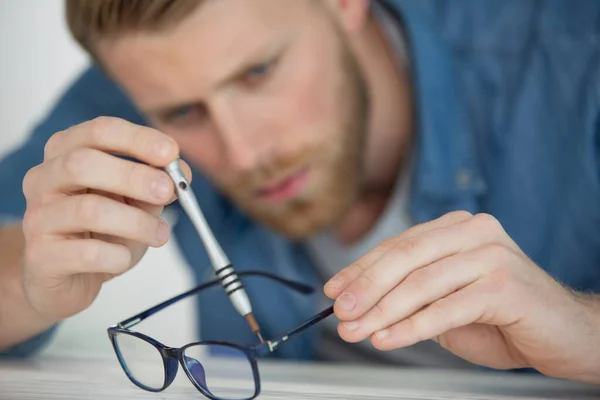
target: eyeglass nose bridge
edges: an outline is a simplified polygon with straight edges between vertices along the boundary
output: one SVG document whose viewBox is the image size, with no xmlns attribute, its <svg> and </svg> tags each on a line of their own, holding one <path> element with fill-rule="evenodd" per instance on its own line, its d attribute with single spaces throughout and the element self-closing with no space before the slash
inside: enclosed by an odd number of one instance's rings
<svg viewBox="0 0 600 400">
<path fill-rule="evenodd" d="M 178 365 L 179 353 L 180 353 L 178 349 L 165 346 L 162 350 L 163 355 L 165 362 L 165 382 L 163 390 L 170 386 L 173 382 L 177 374 L 178 370 Z"/>
</svg>

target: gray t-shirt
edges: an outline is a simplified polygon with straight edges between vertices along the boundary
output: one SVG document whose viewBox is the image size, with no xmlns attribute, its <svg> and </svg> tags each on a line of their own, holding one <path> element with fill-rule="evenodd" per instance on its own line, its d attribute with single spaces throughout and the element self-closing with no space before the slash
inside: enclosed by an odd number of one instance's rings
<svg viewBox="0 0 600 400">
<path fill-rule="evenodd" d="M 410 189 L 410 171 L 404 170 L 398 178 L 392 195 L 382 215 L 374 227 L 359 241 L 349 246 L 342 245 L 330 232 L 322 233 L 310 239 L 306 244 L 317 265 L 324 282 L 341 270 L 374 248 L 385 239 L 399 234 L 413 225 L 408 210 L 408 197 Z M 318 358 L 325 361 L 370 363 L 430 367 L 474 368 L 473 365 L 455 356 L 433 341 L 425 341 L 409 347 L 392 351 L 379 351 L 372 346 L 369 340 L 354 344 L 343 341 L 337 333 L 337 320 L 334 316 L 323 321 L 321 326 L 318 347 Z M 398 60 L 405 68 L 407 61 L 407 55 L 403 37 L 398 21 L 377 3 L 373 2 L 372 12 L 381 25 L 386 36 L 396 51 Z"/>
</svg>

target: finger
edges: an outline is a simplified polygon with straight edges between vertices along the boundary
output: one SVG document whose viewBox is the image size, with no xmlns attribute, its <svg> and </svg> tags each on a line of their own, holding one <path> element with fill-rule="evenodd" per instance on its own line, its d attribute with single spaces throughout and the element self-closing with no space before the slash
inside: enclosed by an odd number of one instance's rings
<svg viewBox="0 0 600 400">
<path fill-rule="evenodd" d="M 106 152 L 132 157 L 138 160 L 154 166 L 162 167 L 177 158 L 179 151 L 177 143 L 167 135 L 157 130 L 147 127 L 138 125 L 119 118 L 101 117 L 83 123 L 57 133 L 52 136 L 47 143 L 44 150 L 44 159 L 49 160 L 72 151 L 78 148 L 91 148 Z"/>
<path fill-rule="evenodd" d="M 38 169 L 39 177 L 37 187 L 38 196 L 43 199 L 43 193 L 57 193 L 72 194 L 88 189 L 92 189 L 127 197 L 156 205 L 163 205 L 169 202 L 174 194 L 174 184 L 166 172 L 150 166 L 118 158 L 94 149 L 80 148 L 48 162 L 45 167 Z"/>
<path fill-rule="evenodd" d="M 354 321 L 342 322 L 340 330 L 343 339 L 349 342 L 360 342 L 374 333 L 405 319 L 419 310 L 440 299 L 475 282 L 479 278 L 485 275 L 490 266 L 485 263 L 485 250 L 477 249 L 470 252 L 457 254 L 443 259 L 418 269 L 409 274 L 403 281 L 386 295 L 362 317 Z"/>
<path fill-rule="evenodd" d="M 381 257 L 398 242 L 432 230 L 453 225 L 466 220 L 473 215 L 465 211 L 456 211 L 444 215 L 432 221 L 414 226 L 397 236 L 387 240 L 349 266 L 342 270 L 326 283 L 324 289 L 326 296 L 332 299 L 336 299 L 348 285 L 352 282 L 363 272 Z"/>
<path fill-rule="evenodd" d="M 478 322 L 485 311 L 487 306 L 486 298 L 477 287 L 477 282 L 444 298 L 438 300 L 420 311 L 401 321 L 389 327 L 374 334 L 371 338 L 371 342 L 378 350 L 389 350 L 410 346 L 421 341 L 436 337 L 457 328 Z"/>
<path fill-rule="evenodd" d="M 152 204 L 137 200 L 127 198 L 127 203 L 142 209 L 148 212 L 153 215 L 158 216 L 162 213 L 164 207 L 163 205 L 157 206 Z M 179 164 L 186 179 L 191 185 L 192 181 L 192 174 L 191 169 L 188 164 L 184 160 L 180 160 Z M 174 202 L 177 198 L 175 191 L 171 198 L 165 205 L 165 206 L 170 204 Z"/>
<path fill-rule="evenodd" d="M 173 195 L 166 204 L 160 206 L 156 206 L 152 204 L 133 199 L 131 199 L 132 204 L 145 210 L 154 215 L 158 216 L 162 211 L 164 206 L 168 205 L 174 202 L 177 198 L 177 194 L 173 191 Z M 192 184 L 192 170 L 188 164 L 184 160 L 179 160 L 179 165 L 183 174 L 190 185 Z"/>
<path fill-rule="evenodd" d="M 495 226 L 487 222 L 492 217 L 484 216 L 475 216 L 454 225 L 431 230 L 400 241 L 390 249 L 346 287 L 345 291 L 336 301 L 335 308 L 336 316 L 344 321 L 355 320 L 360 317 L 378 302 L 413 271 L 443 258 L 451 256 L 460 252 L 467 252 L 485 244 L 505 242 L 510 240 L 499 225 Z"/>
<path fill-rule="evenodd" d="M 33 217 L 40 224 L 38 229 L 41 233 L 53 235 L 60 235 L 76 233 L 89 232 L 114 236 L 150 246 L 157 247 L 162 246 L 169 238 L 169 228 L 163 220 L 144 211 L 99 195 L 91 194 L 76 196 L 69 196 L 45 207 Z"/>
<path fill-rule="evenodd" d="M 83 273 L 107 273 L 113 275 L 119 275 L 125 272 L 132 267 L 132 259 L 130 250 L 124 244 L 112 243 L 94 239 L 74 239 L 70 240 L 62 240 L 53 242 L 44 253 L 46 260 L 42 265 L 47 265 L 48 269 L 44 272 L 54 277 L 63 277 Z"/>
</svg>

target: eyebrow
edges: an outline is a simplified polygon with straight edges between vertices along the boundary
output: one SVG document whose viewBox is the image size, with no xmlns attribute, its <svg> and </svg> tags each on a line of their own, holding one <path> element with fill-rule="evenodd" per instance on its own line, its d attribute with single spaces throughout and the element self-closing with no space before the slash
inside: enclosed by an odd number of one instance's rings
<svg viewBox="0 0 600 400">
<path fill-rule="evenodd" d="M 142 109 L 142 112 L 146 114 L 155 116 L 161 119 L 163 119 L 180 108 L 193 106 L 198 107 L 198 106 L 205 107 L 200 100 L 188 100 L 190 101 L 176 102 L 178 103 L 168 104 L 162 105 L 148 109 Z"/>
<path fill-rule="evenodd" d="M 288 47 L 292 37 L 286 37 L 273 45 L 268 51 L 260 50 L 253 50 L 250 55 L 245 55 L 241 62 L 238 62 L 238 66 L 218 80 L 212 88 L 218 88 L 224 86 L 237 79 L 256 63 L 263 62 L 259 60 L 266 60 L 271 61 L 280 57 Z M 146 109 L 142 108 L 143 113 L 155 115 L 162 117 L 180 108 L 203 103 L 198 99 L 191 99 L 188 101 L 182 101 L 170 104 L 163 104 L 154 106 Z"/>
<path fill-rule="evenodd" d="M 250 52 L 250 55 L 243 56 L 242 61 L 238 63 L 240 65 L 223 77 L 219 79 L 215 87 L 221 87 L 238 78 L 246 72 L 251 67 L 257 63 L 266 61 L 271 61 L 277 58 L 282 54 L 288 46 L 290 41 L 289 37 L 282 39 L 275 44 L 271 46 L 271 48 L 267 50 L 260 49 L 256 49 Z"/>
</svg>

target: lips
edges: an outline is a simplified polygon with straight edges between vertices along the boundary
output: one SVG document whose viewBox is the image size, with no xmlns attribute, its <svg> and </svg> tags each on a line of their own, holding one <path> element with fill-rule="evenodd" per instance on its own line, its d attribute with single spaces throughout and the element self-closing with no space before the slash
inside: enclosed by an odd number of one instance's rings
<svg viewBox="0 0 600 400">
<path fill-rule="evenodd" d="M 305 186 L 308 179 L 308 168 L 303 169 L 273 184 L 269 185 L 262 188 L 257 192 L 257 196 L 263 200 L 270 202 L 280 202 L 288 200 L 296 196 Z"/>
</svg>

